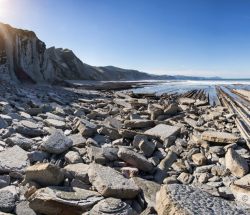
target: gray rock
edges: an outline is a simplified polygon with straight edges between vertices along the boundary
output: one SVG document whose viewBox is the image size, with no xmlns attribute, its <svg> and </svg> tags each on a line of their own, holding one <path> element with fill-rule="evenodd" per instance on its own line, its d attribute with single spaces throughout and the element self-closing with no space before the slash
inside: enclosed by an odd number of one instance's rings
<svg viewBox="0 0 250 215">
<path fill-rule="evenodd" d="M 38 162 L 43 162 L 44 160 L 49 158 L 50 156 L 50 154 L 46 152 L 42 151 L 33 151 L 31 152 L 30 152 L 27 154 L 29 159 L 31 163 Z"/>
<path fill-rule="evenodd" d="M 250 174 L 248 174 L 239 179 L 235 181 L 234 182 L 235 185 L 243 186 L 247 186 L 245 187 L 249 186 L 250 188 Z"/>
<path fill-rule="evenodd" d="M 120 147 L 119 151 L 118 152 L 118 157 L 123 160 L 127 163 L 143 171 L 148 172 L 152 171 L 153 169 L 153 164 L 151 163 L 142 155 L 133 151 L 123 147 Z"/>
<path fill-rule="evenodd" d="M 184 98 L 179 98 L 179 103 L 183 105 L 191 105 L 195 103 L 195 100 L 190 98 L 186 98 L 182 97 Z"/>
<path fill-rule="evenodd" d="M 86 120 L 82 119 L 81 119 L 76 123 L 76 127 L 77 129 L 80 133 L 81 134 L 85 137 L 89 137 L 93 136 L 96 132 L 97 130 L 97 126 L 94 124 Z"/>
<path fill-rule="evenodd" d="M 17 132 L 25 136 L 31 137 L 35 137 L 40 136 L 45 134 L 45 131 L 43 131 L 42 127 L 38 124 L 31 121 L 25 120 L 23 120 L 21 121 L 14 126 L 14 127 L 16 131 Z"/>
<path fill-rule="evenodd" d="M 193 176 L 192 175 L 188 173 L 183 172 L 178 176 L 177 180 L 183 184 L 190 184 L 192 181 L 193 180 Z"/>
<path fill-rule="evenodd" d="M 8 123 L 1 117 L 0 118 L 0 129 L 7 128 L 8 127 Z"/>
<path fill-rule="evenodd" d="M 10 176 L 8 175 L 0 175 L 0 189 L 6 187 L 10 185 Z"/>
<path fill-rule="evenodd" d="M 64 129 L 66 127 L 66 123 L 63 121 L 58 120 L 54 119 L 48 119 L 44 120 L 44 121 L 46 125 L 54 127 L 58 129 Z"/>
<path fill-rule="evenodd" d="M 17 145 L 21 147 L 22 149 L 27 150 L 31 149 L 32 147 L 35 143 L 36 142 L 31 139 L 27 138 L 19 134 L 15 134 L 15 135 L 7 139 L 6 142 L 9 146 L 12 146 Z"/>
<path fill-rule="evenodd" d="M 64 133 L 60 130 L 54 130 L 51 135 L 51 136 L 48 137 L 47 140 L 45 140 L 41 146 L 44 150 L 50 153 L 56 154 L 60 154 L 64 152 L 70 148 L 72 146 L 73 142 L 71 139 L 64 135 Z"/>
<path fill-rule="evenodd" d="M 14 146 L 14 147 L 9 148 L 4 151 L 0 152 L 0 172 L 2 173 L 19 172 L 23 172 L 26 167 L 27 167 L 29 163 L 28 162 L 27 152 L 22 149 L 18 146 Z"/>
<path fill-rule="evenodd" d="M 178 134 L 180 130 L 180 127 L 166 125 L 164 124 L 159 124 L 153 128 L 146 131 L 145 130 L 145 134 L 154 136 L 159 138 L 163 141 L 171 136 L 174 136 Z"/>
<path fill-rule="evenodd" d="M 132 207 L 128 204 L 119 199 L 111 198 L 107 198 L 103 200 L 102 200 L 99 202 L 90 210 L 89 215 L 134 215 L 138 214 L 132 209 Z"/>
<path fill-rule="evenodd" d="M 100 193 L 104 196 L 107 197 L 121 198 L 130 199 L 135 198 L 135 196 L 139 193 L 139 189 L 137 185 L 131 180 L 127 179 L 120 174 L 120 173 L 113 169 L 109 167 L 107 167 L 97 164 L 91 163 L 93 164 L 90 164 L 88 172 L 89 180 L 92 184 L 98 191 Z"/>
<path fill-rule="evenodd" d="M 73 141 L 73 146 L 80 147 L 82 146 L 83 147 L 85 146 L 86 140 L 81 134 L 74 134 L 68 137 Z"/>
<path fill-rule="evenodd" d="M 218 214 L 239 215 L 248 214 L 246 210 L 239 208 L 230 202 L 225 200 L 221 198 L 214 197 L 211 195 L 197 188 L 192 187 L 187 185 L 172 184 L 170 185 L 164 185 L 161 189 L 157 194 L 156 199 L 156 210 L 158 213 L 158 215 L 179 214 L 186 214 L 190 215 L 201 214 L 211 215 Z"/>
<path fill-rule="evenodd" d="M 17 199 L 17 195 L 16 188 L 13 186 L 10 186 L 0 189 L 0 211 L 5 212 L 11 212 L 13 211 L 15 207 L 15 203 Z"/>
</svg>

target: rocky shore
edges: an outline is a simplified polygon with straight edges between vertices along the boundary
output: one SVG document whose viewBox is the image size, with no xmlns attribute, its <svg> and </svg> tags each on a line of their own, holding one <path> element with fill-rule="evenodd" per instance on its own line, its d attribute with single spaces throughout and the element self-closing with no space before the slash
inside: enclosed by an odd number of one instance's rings
<svg viewBox="0 0 250 215">
<path fill-rule="evenodd" d="M 131 93 L 90 91 L 78 89 L 41 86 L 15 86 L 2 82 L 0 88 L 0 214 L 32 215 L 36 214 L 55 215 L 103 215 L 107 214 L 130 215 L 163 215 L 202 214 L 206 215 L 223 214 L 241 215 L 250 213 L 250 153 L 245 140 L 242 136 L 235 121 L 237 116 L 229 112 L 228 108 L 221 106 L 212 107 L 204 100 L 164 95 L 160 96 L 152 95 L 138 95 Z"/>
</svg>

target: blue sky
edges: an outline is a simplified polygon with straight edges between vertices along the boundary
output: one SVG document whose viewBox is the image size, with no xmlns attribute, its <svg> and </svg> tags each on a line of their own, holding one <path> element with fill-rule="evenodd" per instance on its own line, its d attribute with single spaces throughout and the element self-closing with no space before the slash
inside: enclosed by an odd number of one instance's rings
<svg viewBox="0 0 250 215">
<path fill-rule="evenodd" d="M 118 67 L 135 69 L 156 74 L 210 76 L 219 76 L 227 78 L 250 78 L 250 1 L 246 0 L 0 0 L 0 21 L 11 24 L 16 27 L 34 30 L 40 39 L 47 43 L 47 47 L 53 46 L 72 49 L 80 59 L 89 64 L 98 66 L 113 65 Z"/>
</svg>

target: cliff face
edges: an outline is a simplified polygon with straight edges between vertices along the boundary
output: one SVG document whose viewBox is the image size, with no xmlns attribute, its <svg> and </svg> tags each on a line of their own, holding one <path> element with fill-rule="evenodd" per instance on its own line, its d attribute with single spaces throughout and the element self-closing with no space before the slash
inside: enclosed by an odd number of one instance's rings
<svg viewBox="0 0 250 215">
<path fill-rule="evenodd" d="M 154 76 L 134 70 L 127 70 L 111 66 L 105 67 L 96 67 L 83 63 L 71 50 L 65 49 L 58 49 L 53 47 L 46 49 L 45 43 L 38 39 L 34 32 L 25 30 L 17 29 L 5 24 L 0 23 L 0 79 L 11 81 L 16 81 L 34 83 L 51 83 L 63 80 L 137 80 L 159 78 L 159 76 Z"/>
<path fill-rule="evenodd" d="M 39 82 L 46 82 L 54 80 L 53 74 L 51 70 L 52 66 L 46 54 L 46 47 L 44 43 L 37 38 L 34 32 L 17 29 L 11 27 L 11 26 L 0 23 L 0 68 L 1 78 L 4 79 L 17 81 L 18 80 L 34 83 Z"/>
</svg>

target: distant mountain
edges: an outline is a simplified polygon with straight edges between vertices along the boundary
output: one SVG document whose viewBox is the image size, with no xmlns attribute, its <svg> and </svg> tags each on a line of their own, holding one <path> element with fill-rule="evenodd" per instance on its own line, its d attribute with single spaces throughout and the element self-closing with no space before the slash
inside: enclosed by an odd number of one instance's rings
<svg viewBox="0 0 250 215">
<path fill-rule="evenodd" d="M 129 80 L 156 80 L 189 79 L 201 80 L 206 78 L 179 76 L 155 75 L 146 73 L 135 70 L 125 69 L 112 66 L 100 67 L 92 66 L 84 63 L 71 51 L 72 50 L 52 47 L 47 49 L 45 43 L 38 39 L 35 32 L 14 28 L 6 24 L 0 23 L 0 79 L 17 82 L 46 83 L 53 83 L 65 80 L 103 80 L 101 81 L 122 80 L 124 81 Z"/>
</svg>

